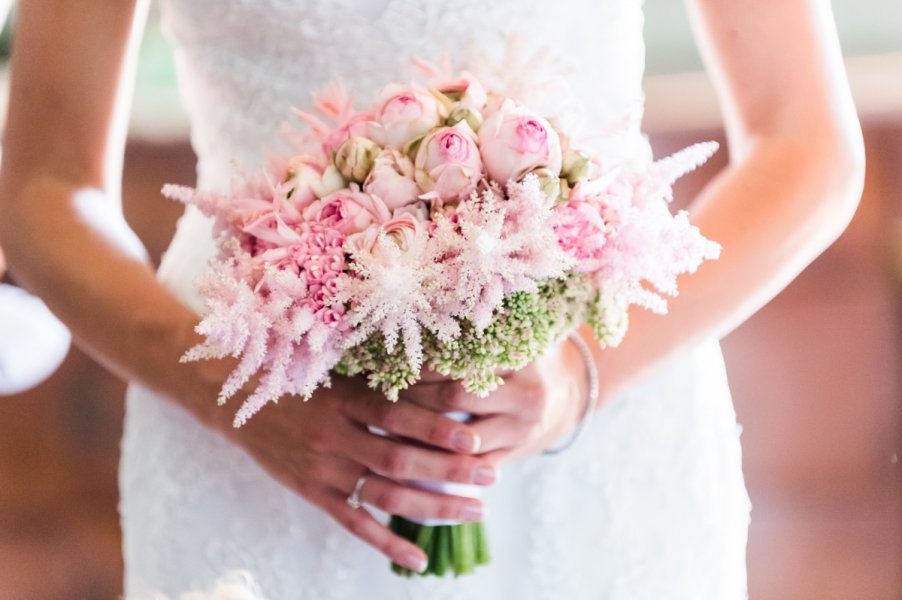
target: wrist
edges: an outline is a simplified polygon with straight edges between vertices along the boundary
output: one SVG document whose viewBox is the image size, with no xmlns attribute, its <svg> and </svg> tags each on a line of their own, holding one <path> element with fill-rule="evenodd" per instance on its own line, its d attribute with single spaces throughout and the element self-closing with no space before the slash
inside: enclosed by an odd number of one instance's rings
<svg viewBox="0 0 902 600">
<path fill-rule="evenodd" d="M 586 342 L 575 331 L 568 339 L 564 353 L 565 367 L 571 374 L 568 387 L 570 391 L 567 406 L 569 407 L 566 434 L 555 444 L 545 450 L 543 454 L 556 454 L 570 447 L 581 434 L 596 407 L 599 395 L 598 374 L 593 352 Z"/>
</svg>

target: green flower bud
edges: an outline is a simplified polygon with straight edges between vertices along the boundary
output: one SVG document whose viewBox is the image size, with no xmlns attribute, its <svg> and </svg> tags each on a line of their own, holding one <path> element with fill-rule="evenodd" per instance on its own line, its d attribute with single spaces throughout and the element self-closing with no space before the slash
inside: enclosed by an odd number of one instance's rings
<svg viewBox="0 0 902 600">
<path fill-rule="evenodd" d="M 543 192 L 548 197 L 551 202 L 556 202 L 561 194 L 561 180 L 550 168 L 542 167 L 529 172 L 538 178 L 540 187 Z"/>
<path fill-rule="evenodd" d="M 341 175 L 347 180 L 359 183 L 363 183 L 373 166 L 376 157 L 382 149 L 372 140 L 360 137 L 352 137 L 345 141 L 337 150 L 334 159 L 335 166 Z"/>
<path fill-rule="evenodd" d="M 475 109 L 459 106 L 452 110 L 446 120 L 446 125 L 453 126 L 462 121 L 466 121 L 467 123 L 474 132 L 477 132 L 483 123 L 483 118 L 479 111 Z"/>
</svg>

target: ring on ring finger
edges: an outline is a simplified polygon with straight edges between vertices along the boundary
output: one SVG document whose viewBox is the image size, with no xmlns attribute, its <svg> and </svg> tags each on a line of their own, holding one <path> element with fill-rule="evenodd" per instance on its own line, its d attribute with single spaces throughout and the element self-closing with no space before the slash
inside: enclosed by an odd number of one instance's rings
<svg viewBox="0 0 902 600">
<path fill-rule="evenodd" d="M 362 506 L 361 493 L 364 485 L 370 473 L 366 470 L 356 481 L 352 491 L 347 500 L 348 505 L 353 509 L 358 509 Z"/>
</svg>

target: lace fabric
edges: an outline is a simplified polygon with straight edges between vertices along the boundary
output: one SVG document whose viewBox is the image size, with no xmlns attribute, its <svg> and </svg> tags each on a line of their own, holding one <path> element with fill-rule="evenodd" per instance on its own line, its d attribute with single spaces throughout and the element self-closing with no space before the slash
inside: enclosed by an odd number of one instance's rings
<svg viewBox="0 0 902 600">
<path fill-rule="evenodd" d="M 135 385 L 130 389 L 121 467 L 121 486 L 127 595 L 156 589 L 172 595 L 191 589 L 205 589 L 229 570 L 248 569 L 271 599 L 524 598 L 732 599 L 745 597 L 745 546 L 749 506 L 742 479 L 738 432 L 717 344 L 711 342 L 671 362 L 600 411 L 578 443 L 561 456 L 530 458 L 505 466 L 502 480 L 486 494 L 493 564 L 469 578 L 407 581 L 390 574 L 386 560 L 263 472 L 242 451 L 196 423 L 178 407 Z M 386 81 L 408 79 L 410 57 L 466 56 L 500 51 L 511 34 L 524 37 L 530 49 L 546 48 L 569 65 L 576 91 L 593 123 L 620 134 L 607 150 L 641 158 L 649 151 L 638 127 L 643 61 L 641 1 L 635 0 L 562 0 L 550 8 L 546 0 L 445 0 L 163 0 L 164 23 L 173 42 L 184 100 L 193 123 L 192 142 L 199 157 L 198 176 L 201 187 L 227 187 L 234 166 L 252 168 L 280 143 L 274 132 L 290 117 L 289 105 L 306 105 L 311 92 L 337 77 L 368 100 Z M 197 309 L 202 309 L 191 283 L 214 251 L 209 222 L 189 209 L 159 271 L 161 280 Z"/>
</svg>

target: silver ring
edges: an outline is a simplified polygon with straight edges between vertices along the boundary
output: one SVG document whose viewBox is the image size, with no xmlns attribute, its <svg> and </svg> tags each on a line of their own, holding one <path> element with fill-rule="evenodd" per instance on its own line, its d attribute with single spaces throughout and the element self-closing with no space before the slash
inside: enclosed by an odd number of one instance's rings
<svg viewBox="0 0 902 600">
<path fill-rule="evenodd" d="M 348 496 L 347 501 L 348 505 L 353 509 L 359 509 L 362 505 L 360 494 L 369 474 L 368 472 L 362 475 L 358 478 L 350 495 Z"/>
</svg>

